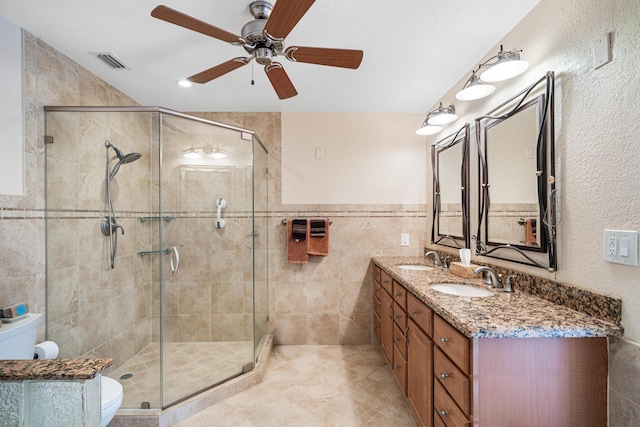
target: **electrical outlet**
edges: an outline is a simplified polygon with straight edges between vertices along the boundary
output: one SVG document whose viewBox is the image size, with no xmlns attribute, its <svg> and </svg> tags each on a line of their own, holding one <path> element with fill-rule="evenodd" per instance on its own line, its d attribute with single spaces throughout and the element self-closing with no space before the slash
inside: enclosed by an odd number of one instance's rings
<svg viewBox="0 0 640 427">
<path fill-rule="evenodd" d="M 638 265 L 638 231 L 612 230 L 605 230 L 604 234 L 603 251 L 603 260 L 613 263 L 634 266 Z"/>
<path fill-rule="evenodd" d="M 607 239 L 607 246 L 608 254 L 611 256 L 616 256 L 617 254 L 617 237 L 613 236 L 609 236 Z"/>
<path fill-rule="evenodd" d="M 409 246 L 409 234 L 407 233 L 402 233 L 401 236 L 401 246 Z"/>
</svg>

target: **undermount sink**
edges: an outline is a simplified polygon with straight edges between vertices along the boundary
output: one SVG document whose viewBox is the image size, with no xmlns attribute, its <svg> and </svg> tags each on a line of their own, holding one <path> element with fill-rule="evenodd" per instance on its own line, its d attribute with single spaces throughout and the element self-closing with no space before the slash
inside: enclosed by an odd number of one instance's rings
<svg viewBox="0 0 640 427">
<path fill-rule="evenodd" d="M 487 297 L 493 295 L 491 291 L 474 286 L 466 285 L 462 284 L 446 283 L 439 283 L 437 284 L 430 285 L 430 288 L 440 292 L 452 295 L 471 297 Z"/>
<path fill-rule="evenodd" d="M 415 270 L 424 271 L 431 270 L 434 268 L 433 267 L 422 265 L 403 264 L 396 266 L 399 268 L 409 270 Z"/>
</svg>

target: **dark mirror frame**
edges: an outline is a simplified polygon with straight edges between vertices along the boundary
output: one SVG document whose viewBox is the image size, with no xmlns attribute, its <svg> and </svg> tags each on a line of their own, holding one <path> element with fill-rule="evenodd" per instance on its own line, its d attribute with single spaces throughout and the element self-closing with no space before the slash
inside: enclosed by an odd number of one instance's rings
<svg viewBox="0 0 640 427">
<path fill-rule="evenodd" d="M 431 239 L 431 243 L 456 248 L 470 248 L 469 217 L 469 162 L 470 128 L 468 122 L 456 132 L 442 139 L 431 145 L 431 158 L 433 178 L 433 209 Z M 439 154 L 461 143 L 462 153 L 460 161 L 460 190 L 462 231 L 462 235 L 457 235 L 441 234 L 440 229 L 442 206 L 441 200 L 440 173 L 441 162 Z"/>
<path fill-rule="evenodd" d="M 554 119 L 554 72 L 548 72 L 544 77 L 481 117 L 476 118 L 476 139 L 478 146 L 479 176 L 478 187 L 479 196 L 478 225 L 477 235 L 473 236 L 476 245 L 475 254 L 512 261 L 547 269 L 551 271 L 557 271 L 556 201 Z M 499 123 L 512 117 L 527 108 L 534 108 L 537 102 L 539 109 L 539 129 L 537 137 L 536 158 L 537 189 L 539 210 L 537 221 L 537 232 L 541 234 L 540 247 L 525 246 L 516 242 L 506 244 L 491 242 L 488 232 L 488 216 L 490 205 L 489 171 L 487 164 L 487 130 Z M 548 253 L 548 263 L 543 263 L 530 256 L 534 253 Z"/>
</svg>

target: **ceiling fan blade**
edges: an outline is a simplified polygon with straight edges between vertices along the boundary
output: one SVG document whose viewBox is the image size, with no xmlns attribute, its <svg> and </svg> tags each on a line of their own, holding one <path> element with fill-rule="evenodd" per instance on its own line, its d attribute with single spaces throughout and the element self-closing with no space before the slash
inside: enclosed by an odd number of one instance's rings
<svg viewBox="0 0 640 427">
<path fill-rule="evenodd" d="M 151 11 L 151 16 L 165 21 L 209 36 L 226 42 L 241 44 L 239 36 L 204 22 L 178 11 L 163 5 L 159 5 Z"/>
<path fill-rule="evenodd" d="M 264 34 L 275 40 L 284 39 L 290 32 L 313 4 L 315 0 L 278 0 L 275 4 L 266 24 L 264 28 Z"/>
<path fill-rule="evenodd" d="M 325 48 L 297 46 L 291 46 L 285 50 L 285 56 L 290 60 L 297 62 L 354 69 L 358 69 L 363 57 L 363 51 L 359 50 Z"/>
<path fill-rule="evenodd" d="M 223 75 L 241 67 L 249 63 L 251 59 L 243 57 L 238 57 L 240 58 L 235 58 L 203 71 L 187 78 L 190 81 L 196 83 L 206 83 Z"/>
<path fill-rule="evenodd" d="M 265 66 L 265 71 L 275 91 L 280 99 L 286 99 L 297 95 L 298 94 L 287 74 L 281 64 L 277 62 L 273 62 L 269 65 Z"/>
</svg>

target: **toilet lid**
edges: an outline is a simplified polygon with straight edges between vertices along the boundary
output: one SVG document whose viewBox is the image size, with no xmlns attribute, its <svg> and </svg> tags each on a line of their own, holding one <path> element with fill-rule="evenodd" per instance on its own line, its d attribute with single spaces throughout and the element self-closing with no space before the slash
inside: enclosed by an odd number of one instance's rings
<svg viewBox="0 0 640 427">
<path fill-rule="evenodd" d="M 102 398 L 101 396 L 102 409 L 109 407 L 115 404 L 120 404 L 122 400 L 123 390 L 122 385 L 117 381 L 113 379 L 108 377 L 102 376 L 101 383 L 101 388 Z"/>
</svg>

